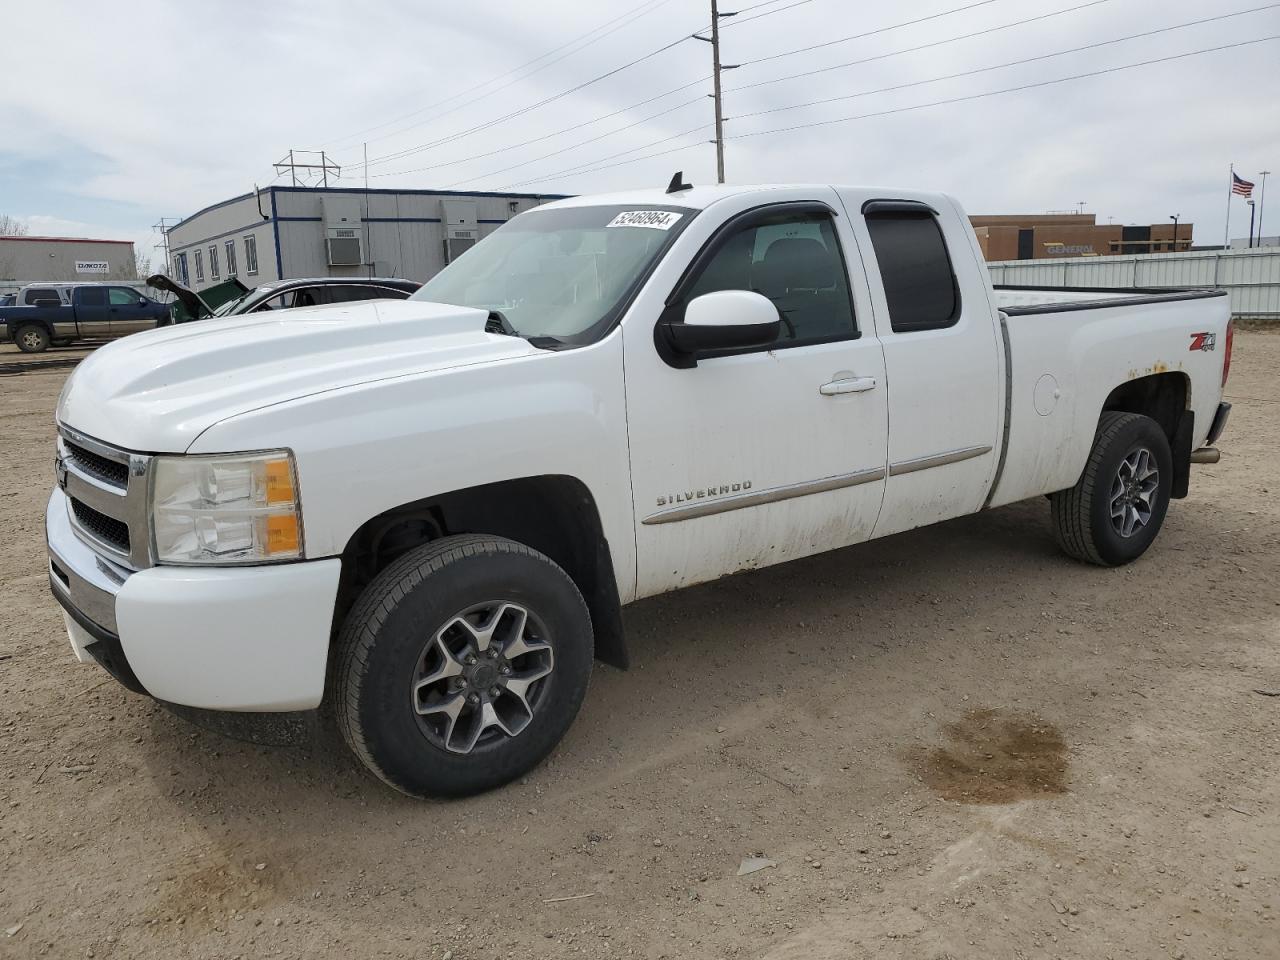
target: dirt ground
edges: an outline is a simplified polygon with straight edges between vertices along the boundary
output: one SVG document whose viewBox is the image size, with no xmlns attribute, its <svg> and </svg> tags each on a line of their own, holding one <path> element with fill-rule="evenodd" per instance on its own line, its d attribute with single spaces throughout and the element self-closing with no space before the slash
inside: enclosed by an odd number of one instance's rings
<svg viewBox="0 0 1280 960">
<path fill-rule="evenodd" d="M 1056 552 L 1043 499 L 644 602 L 626 611 L 634 668 L 625 673 L 599 666 L 582 716 L 551 760 L 518 784 L 466 802 L 416 803 L 387 790 L 319 734 L 293 747 L 249 746 L 191 725 L 73 660 L 46 578 L 41 519 L 52 476 L 53 406 L 67 369 L 0 376 L 0 584 L 0 957 L 195 958 L 473 958 L 584 957 L 940 960 L 944 958 L 1280 958 L 1280 695 L 1280 656 L 1280 332 L 1240 332 L 1228 395 L 1235 405 L 1219 465 L 1195 467 L 1191 497 L 1174 505 L 1156 547 L 1133 567 L 1108 571 L 1071 563 Z M 740 862 L 756 855 L 774 864 L 738 877 Z"/>
</svg>

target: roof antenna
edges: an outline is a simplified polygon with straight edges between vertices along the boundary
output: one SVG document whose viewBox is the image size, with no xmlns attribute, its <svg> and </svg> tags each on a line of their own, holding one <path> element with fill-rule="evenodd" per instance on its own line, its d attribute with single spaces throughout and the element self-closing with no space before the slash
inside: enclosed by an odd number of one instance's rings
<svg viewBox="0 0 1280 960">
<path fill-rule="evenodd" d="M 672 178 L 666 190 L 666 194 L 672 194 L 693 188 L 693 184 L 683 183 L 683 171 L 677 171 Z"/>
</svg>

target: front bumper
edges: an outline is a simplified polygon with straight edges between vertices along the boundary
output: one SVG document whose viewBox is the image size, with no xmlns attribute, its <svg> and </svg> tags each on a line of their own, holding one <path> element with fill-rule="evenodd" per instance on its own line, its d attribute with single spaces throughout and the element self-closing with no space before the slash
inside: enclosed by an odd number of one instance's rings
<svg viewBox="0 0 1280 960">
<path fill-rule="evenodd" d="M 126 686 L 165 701 L 204 709 L 250 711 L 289 711 L 315 708 L 322 699 L 333 613 L 341 564 L 338 559 L 239 568 L 155 567 L 133 571 L 100 556 L 74 532 L 69 519 L 67 499 L 60 489 L 53 490 L 45 520 L 52 594 L 61 603 L 73 651 L 80 661 L 96 660 Z"/>
</svg>

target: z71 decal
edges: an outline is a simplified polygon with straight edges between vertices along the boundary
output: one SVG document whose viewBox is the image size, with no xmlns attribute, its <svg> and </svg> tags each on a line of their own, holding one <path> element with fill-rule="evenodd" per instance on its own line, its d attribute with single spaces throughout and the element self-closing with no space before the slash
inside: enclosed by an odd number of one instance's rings
<svg viewBox="0 0 1280 960">
<path fill-rule="evenodd" d="M 1192 341 L 1189 349 L 1192 351 L 1211 351 L 1216 349 L 1216 334 L 1211 332 L 1196 333 L 1191 335 Z"/>
</svg>

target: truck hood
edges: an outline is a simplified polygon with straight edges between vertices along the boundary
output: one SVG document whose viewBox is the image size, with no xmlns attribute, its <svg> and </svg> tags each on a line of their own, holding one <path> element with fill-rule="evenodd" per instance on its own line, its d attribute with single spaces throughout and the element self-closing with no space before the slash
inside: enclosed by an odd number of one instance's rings
<svg viewBox="0 0 1280 960">
<path fill-rule="evenodd" d="M 109 443 L 140 452 L 183 452 L 204 431 L 218 422 L 256 409 L 344 387 L 540 353 L 524 339 L 485 332 L 486 311 L 419 301 L 366 301 L 334 306 L 252 314 L 135 334 L 102 347 L 81 363 L 68 380 L 56 409 L 59 423 Z"/>
</svg>

